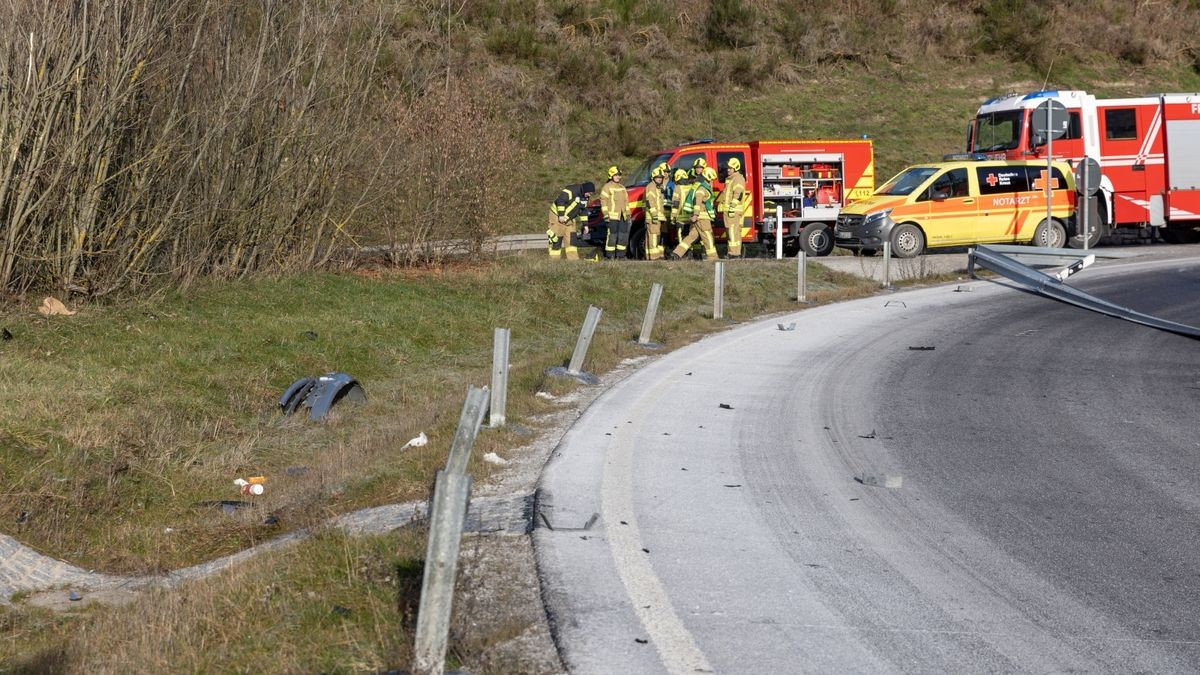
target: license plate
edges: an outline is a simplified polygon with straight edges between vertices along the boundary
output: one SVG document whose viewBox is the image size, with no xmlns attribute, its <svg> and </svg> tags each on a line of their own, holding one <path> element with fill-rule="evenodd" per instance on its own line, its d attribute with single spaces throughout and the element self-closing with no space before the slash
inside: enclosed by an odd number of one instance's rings
<svg viewBox="0 0 1200 675">
<path fill-rule="evenodd" d="M 851 238 L 852 234 L 849 232 L 836 232 L 836 238 L 842 239 L 846 239 Z"/>
</svg>

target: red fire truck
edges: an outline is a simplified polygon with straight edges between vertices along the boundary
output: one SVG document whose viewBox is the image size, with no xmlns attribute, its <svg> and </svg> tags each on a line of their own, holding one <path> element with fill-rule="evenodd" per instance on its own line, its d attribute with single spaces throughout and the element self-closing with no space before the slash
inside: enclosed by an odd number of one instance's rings
<svg viewBox="0 0 1200 675">
<path fill-rule="evenodd" d="M 728 160 L 735 157 L 742 164 L 750 197 L 743 225 L 743 241 L 773 244 L 780 231 L 790 253 L 802 248 L 810 255 L 826 256 L 834 249 L 833 228 L 842 205 L 872 196 L 874 189 L 873 147 L 869 139 L 849 140 L 793 140 L 722 143 L 707 139 L 690 142 L 655 153 L 626 175 L 623 182 L 629 193 L 633 223 L 630 248 L 632 257 L 644 257 L 644 190 L 653 168 L 664 162 L 670 166 L 672 178 L 676 169 L 691 169 L 694 161 L 701 158 L 718 170 L 718 180 L 713 184 L 718 193 L 723 189 Z M 591 220 L 593 236 L 603 237 L 603 227 L 599 220 L 598 210 L 594 209 Z M 714 227 L 718 241 L 726 241 L 727 231 L 719 215 Z M 674 189 L 673 178 L 665 186 L 669 196 Z M 775 222 L 782 209 L 782 228 Z M 669 242 L 677 232 L 663 233 Z"/>
<path fill-rule="evenodd" d="M 1066 109 L 1070 120 L 1066 134 L 1051 141 L 1054 158 L 1077 162 L 1086 156 L 1098 161 L 1102 174 L 1099 196 L 1092 212 L 1101 226 L 1088 234 L 1091 245 L 1107 234 L 1149 241 L 1157 233 L 1169 243 L 1196 240 L 1195 226 L 1200 226 L 1200 94 L 1165 94 L 1133 98 L 1101 99 L 1082 91 L 1041 91 L 990 99 L 982 105 L 968 127 L 968 151 L 992 158 L 1025 159 L 1046 158 L 1046 141 L 1034 132 L 1031 117 L 1033 109 L 1047 99 L 1058 100 Z M 1081 235 L 1072 232 L 1071 245 L 1082 246 Z"/>
</svg>

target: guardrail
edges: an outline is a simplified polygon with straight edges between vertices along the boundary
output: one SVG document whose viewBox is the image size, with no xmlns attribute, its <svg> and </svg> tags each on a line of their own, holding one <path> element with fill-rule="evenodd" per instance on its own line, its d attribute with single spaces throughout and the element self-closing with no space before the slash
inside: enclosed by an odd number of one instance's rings
<svg viewBox="0 0 1200 675">
<path fill-rule="evenodd" d="M 1020 284 L 1035 293 L 1052 299 L 1095 312 L 1195 339 L 1200 339 L 1200 328 L 1177 323 L 1144 314 L 1109 302 L 1067 285 L 1058 277 L 1051 276 L 1030 267 L 997 250 L 998 247 L 980 245 L 971 250 L 968 261 L 968 268 L 972 273 L 976 265 L 990 270 Z M 1066 249 L 1040 249 L 1048 256 L 1064 255 L 1078 262 L 1086 256 L 1095 255 L 1092 251 L 1082 252 L 1078 256 Z M 1021 247 L 1023 253 L 1029 253 L 1029 247 Z M 1125 255 L 1108 255 L 1104 257 L 1128 257 Z"/>
</svg>

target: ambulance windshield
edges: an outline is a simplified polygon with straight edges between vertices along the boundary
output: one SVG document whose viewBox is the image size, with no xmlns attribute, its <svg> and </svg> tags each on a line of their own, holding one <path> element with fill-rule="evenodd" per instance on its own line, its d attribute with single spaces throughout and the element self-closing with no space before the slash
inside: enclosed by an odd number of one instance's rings
<svg viewBox="0 0 1200 675">
<path fill-rule="evenodd" d="M 877 195 L 907 196 L 926 182 L 938 169 L 934 167 L 912 167 L 897 175 L 876 191 Z"/>
<path fill-rule="evenodd" d="M 1016 149 L 1019 143 L 1023 110 L 1011 110 L 982 114 L 976 118 L 976 127 L 973 142 L 974 146 L 970 151 L 977 152 L 987 152 Z"/>
</svg>

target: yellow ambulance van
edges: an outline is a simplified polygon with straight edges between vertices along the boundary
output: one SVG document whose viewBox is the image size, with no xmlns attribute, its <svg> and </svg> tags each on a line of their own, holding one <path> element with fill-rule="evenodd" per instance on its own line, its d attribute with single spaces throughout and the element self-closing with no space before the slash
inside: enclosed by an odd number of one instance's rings
<svg viewBox="0 0 1200 675">
<path fill-rule="evenodd" d="M 980 243 L 1030 243 L 1037 246 L 1063 247 L 1074 233 L 1075 194 L 1073 173 L 1068 163 L 1054 162 L 1048 177 L 1046 161 L 966 160 L 916 165 L 905 169 L 873 193 L 873 197 L 842 207 L 835 228 L 835 245 L 869 254 L 882 249 L 885 242 L 890 242 L 892 254 L 903 259 L 919 255 L 928 248 L 958 246 Z M 1047 220 L 1046 181 L 1051 181 L 1051 218 Z"/>
</svg>

